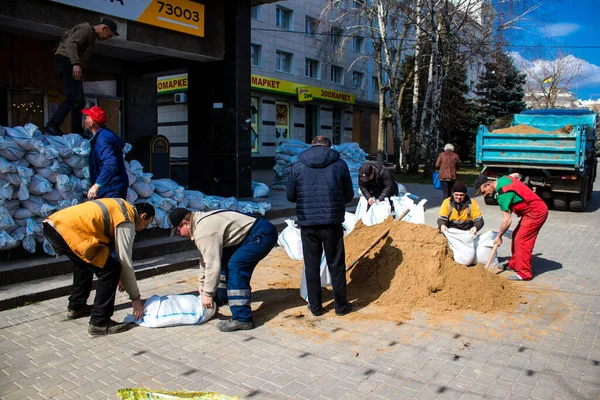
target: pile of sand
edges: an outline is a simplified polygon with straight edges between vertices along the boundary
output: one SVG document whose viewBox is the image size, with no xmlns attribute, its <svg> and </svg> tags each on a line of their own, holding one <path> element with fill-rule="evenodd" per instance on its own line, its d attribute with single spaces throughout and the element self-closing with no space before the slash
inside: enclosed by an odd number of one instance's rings
<svg viewBox="0 0 600 400">
<path fill-rule="evenodd" d="M 574 128 L 573 126 L 569 124 L 550 132 L 546 131 L 524 124 L 513 126 L 505 128 L 498 129 L 494 129 L 491 133 L 506 133 L 529 134 L 539 134 L 558 133 L 567 134 L 571 133 Z"/>
<path fill-rule="evenodd" d="M 466 267 L 454 261 L 445 237 L 432 227 L 395 221 L 390 218 L 382 224 L 368 227 L 359 222 L 349 236 L 345 238 L 346 258 L 346 266 L 350 264 L 370 243 L 386 229 L 390 229 L 389 235 L 370 251 L 349 273 L 348 297 L 361 307 L 372 303 L 388 318 L 410 318 L 411 312 L 417 308 L 425 308 L 434 314 L 454 310 L 472 310 L 482 312 L 496 311 L 509 309 L 517 303 L 520 291 L 514 284 L 505 278 L 485 270 L 482 266 Z"/>
</svg>

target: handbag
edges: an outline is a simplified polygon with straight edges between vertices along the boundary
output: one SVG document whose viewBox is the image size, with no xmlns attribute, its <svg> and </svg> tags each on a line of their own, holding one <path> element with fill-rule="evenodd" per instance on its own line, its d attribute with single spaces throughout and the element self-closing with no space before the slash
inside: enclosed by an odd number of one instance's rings
<svg viewBox="0 0 600 400">
<path fill-rule="evenodd" d="M 433 188 L 435 189 L 442 190 L 442 186 L 439 177 L 439 173 L 438 171 L 434 171 L 433 174 Z"/>
</svg>

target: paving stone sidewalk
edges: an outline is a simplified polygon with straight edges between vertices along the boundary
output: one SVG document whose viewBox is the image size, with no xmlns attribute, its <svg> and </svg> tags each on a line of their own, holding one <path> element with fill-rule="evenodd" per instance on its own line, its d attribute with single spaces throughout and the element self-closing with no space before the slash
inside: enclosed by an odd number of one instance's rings
<svg viewBox="0 0 600 400">
<path fill-rule="evenodd" d="M 416 313 L 413 320 L 398 322 L 348 321 L 330 313 L 315 321 L 312 335 L 267 322 L 250 331 L 223 334 L 217 331 L 215 319 L 203 325 L 156 329 L 137 328 L 123 334 L 92 339 L 86 334 L 87 320 L 65 320 L 66 297 L 0 312 L 0 399 L 117 399 L 116 390 L 127 387 L 144 387 L 167 390 L 208 390 L 249 399 L 405 399 L 597 399 L 600 394 L 600 339 L 598 335 L 600 320 L 600 192 L 595 191 L 590 213 L 551 213 L 534 250 L 535 279 L 523 285 L 536 289 L 524 303 L 511 312 L 490 314 L 467 313 L 457 320 L 431 322 L 423 312 Z M 189 293 L 195 270 L 186 270 L 140 281 L 140 288 L 144 294 Z M 482 205 L 487 229 L 497 229 L 501 220 L 498 208 Z M 129 309 L 125 296 L 119 294 L 116 320 L 122 319 Z M 437 209 L 433 201 L 426 213 L 426 223 L 435 224 Z M 506 261 L 510 242 L 506 241 L 499 251 L 500 259 Z M 276 249 L 264 262 L 275 264 L 282 251 Z"/>
</svg>

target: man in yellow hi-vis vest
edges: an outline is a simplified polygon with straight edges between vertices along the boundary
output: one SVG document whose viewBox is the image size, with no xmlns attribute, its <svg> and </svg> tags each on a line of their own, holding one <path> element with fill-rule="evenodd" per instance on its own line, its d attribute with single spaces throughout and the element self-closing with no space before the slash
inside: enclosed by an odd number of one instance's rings
<svg viewBox="0 0 600 400">
<path fill-rule="evenodd" d="M 136 232 L 145 228 L 154 220 L 155 208 L 147 203 L 139 203 L 134 206 L 122 199 L 107 198 L 87 202 L 58 211 L 46 219 L 43 224 L 43 231 L 46 238 L 53 246 L 57 255 L 64 254 L 75 263 L 72 293 L 69 300 L 67 318 L 72 319 L 90 315 L 88 334 L 95 336 L 117 333 L 130 329 L 134 325 L 118 323 L 111 320 L 114 310 L 116 290 L 120 280 L 132 301 L 133 313 L 136 318 L 143 316 L 143 307 L 132 264 L 133 240 Z M 93 307 L 86 305 L 92 286 L 94 273 L 97 277 L 96 294 Z M 116 252 L 116 259 L 111 255 L 113 248 Z"/>
</svg>

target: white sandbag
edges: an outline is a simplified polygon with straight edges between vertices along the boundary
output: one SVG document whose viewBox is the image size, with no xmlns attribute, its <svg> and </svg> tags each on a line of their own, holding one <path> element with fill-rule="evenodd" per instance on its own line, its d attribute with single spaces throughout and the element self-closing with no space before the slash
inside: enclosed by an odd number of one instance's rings
<svg viewBox="0 0 600 400">
<path fill-rule="evenodd" d="M 133 185 L 136 181 L 137 180 L 137 176 L 136 175 L 132 173 L 130 169 L 126 169 L 127 176 L 128 178 L 129 186 Z"/>
<path fill-rule="evenodd" d="M 73 155 L 86 156 L 91 152 L 91 147 L 89 143 L 89 140 L 85 139 L 79 134 L 68 134 L 60 136 L 43 136 L 46 143 L 54 147 L 59 153 L 61 157 L 66 158 Z"/>
<path fill-rule="evenodd" d="M 124 148 L 123 146 L 122 152 L 124 156 L 128 154 L 132 149 L 133 146 L 129 143 L 125 143 Z"/>
<path fill-rule="evenodd" d="M 61 175 L 57 176 L 56 188 L 62 195 L 64 200 L 69 200 L 81 197 L 83 194 L 83 187 L 82 180 L 73 176 Z"/>
<path fill-rule="evenodd" d="M 303 260 L 303 254 L 301 238 L 301 232 L 294 220 L 288 219 L 284 221 L 287 225 L 278 236 L 277 244 L 284 248 L 289 257 L 293 260 Z"/>
<path fill-rule="evenodd" d="M 159 208 L 164 211 L 168 212 L 177 207 L 177 202 L 169 198 L 165 198 L 154 193 L 149 197 L 148 196 L 147 202 L 154 206 L 155 208 Z"/>
<path fill-rule="evenodd" d="M 51 164 L 44 168 L 36 168 L 36 173 L 40 175 L 52 183 L 56 183 L 57 178 L 59 174 L 67 175 L 71 174 L 72 170 L 68 165 L 60 160 L 60 162 L 57 160 L 53 160 Z"/>
<path fill-rule="evenodd" d="M 28 209 L 36 215 L 40 217 L 47 217 L 57 210 L 57 206 L 52 205 L 48 204 L 39 196 L 31 195 L 28 199 L 24 200 L 20 200 L 23 207 Z"/>
<path fill-rule="evenodd" d="M 39 168 L 43 168 L 47 167 L 51 165 L 53 160 L 47 157 L 43 154 L 36 150 L 31 151 L 27 151 L 25 155 L 25 159 L 33 166 L 37 169 Z"/>
<path fill-rule="evenodd" d="M 362 219 L 362 218 L 367 211 L 368 205 L 368 201 L 365 197 L 361 195 L 357 206 L 355 212 L 356 219 L 358 220 Z"/>
<path fill-rule="evenodd" d="M 14 161 L 22 159 L 25 154 L 26 150 L 22 148 L 14 141 L 7 136 L 3 137 L 0 137 L 0 156 L 4 157 L 7 161 Z"/>
<path fill-rule="evenodd" d="M 270 189 L 269 188 L 266 184 L 259 182 L 252 181 L 252 186 L 253 196 L 254 198 L 265 197 L 269 196 Z"/>
<path fill-rule="evenodd" d="M 18 208 L 22 206 L 20 200 L 16 199 L 12 200 L 13 199 L 9 200 L 0 200 L 0 207 L 4 207 L 10 215 L 14 218 L 14 215 Z"/>
<path fill-rule="evenodd" d="M 205 196 L 202 192 L 193 190 L 185 190 L 184 195 L 188 202 L 188 207 L 196 209 L 200 211 L 205 209 L 206 208 L 206 204 L 201 200 L 203 200 Z"/>
<path fill-rule="evenodd" d="M 222 209 L 233 210 L 237 210 L 237 206 L 238 200 L 234 197 L 230 197 L 226 198 L 218 196 L 212 196 L 216 199 L 218 199 L 219 203 L 219 204 L 218 208 Z"/>
<path fill-rule="evenodd" d="M 267 211 L 271 210 L 271 204 L 266 202 L 261 202 L 257 203 L 251 202 L 237 202 L 237 211 L 248 214 L 258 214 L 264 216 Z"/>
<path fill-rule="evenodd" d="M 14 226 L 16 224 L 13 218 L 9 213 L 7 209 L 4 206 L 0 206 L 0 230 L 5 230 L 10 227 Z"/>
<path fill-rule="evenodd" d="M 499 232 L 493 231 L 488 231 L 477 236 L 476 236 L 474 245 L 475 247 L 475 257 L 473 262 L 476 264 L 479 263 L 485 265 L 492 251 L 494 244 L 494 242 Z M 495 266 L 499 265 L 499 261 L 496 254 L 493 258 L 490 266 Z"/>
<path fill-rule="evenodd" d="M 18 191 L 18 200 L 25 200 L 29 198 L 29 194 L 28 187 L 32 177 L 34 173 L 33 169 L 22 167 L 17 167 L 17 172 L 20 179 L 20 183 Z"/>
<path fill-rule="evenodd" d="M 62 193 L 55 188 L 49 192 L 42 195 L 41 197 L 48 202 L 54 204 L 64 199 Z"/>
<path fill-rule="evenodd" d="M 64 162 L 71 167 L 74 171 L 78 170 L 82 170 L 85 167 L 89 165 L 88 158 L 87 156 L 78 155 L 76 154 L 72 154 L 74 155 L 64 158 L 63 157 Z"/>
<path fill-rule="evenodd" d="M 320 273 L 321 287 L 327 287 L 331 286 L 331 276 L 329 272 L 324 251 L 321 258 L 320 269 Z M 305 271 L 305 266 L 304 264 L 302 275 L 300 287 L 300 296 L 308 303 L 308 294 L 306 282 Z"/>
<path fill-rule="evenodd" d="M 170 179 L 162 178 L 164 179 L 154 179 L 150 181 L 154 186 L 154 192 L 159 195 L 166 198 L 171 198 L 174 194 L 179 185 L 178 183 Z"/>
<path fill-rule="evenodd" d="M 130 187 L 127 190 L 126 201 L 130 203 L 130 204 L 134 204 L 136 200 L 137 200 L 139 196 L 138 196 L 137 192 Z"/>
<path fill-rule="evenodd" d="M 385 200 L 378 203 L 371 204 L 371 206 L 363 216 L 361 219 L 366 226 L 370 226 L 382 223 L 391 215 L 391 206 L 387 198 Z"/>
<path fill-rule="evenodd" d="M 24 126 L 19 126 L 11 128 L 5 126 L 5 137 L 9 137 L 11 139 L 21 147 L 25 150 L 34 150 L 44 146 L 42 133 L 38 131 L 38 127 L 33 124 L 29 123 Z"/>
<path fill-rule="evenodd" d="M 354 214 L 347 212 L 345 212 L 345 216 L 344 221 L 342 224 L 343 227 L 345 232 L 344 231 L 344 236 L 348 235 L 354 228 L 358 220 Z"/>
<path fill-rule="evenodd" d="M 28 186 L 28 190 L 30 194 L 37 195 L 43 195 L 52 191 L 54 186 L 45 178 L 38 174 L 34 174 L 32 177 L 30 182 Z"/>
<path fill-rule="evenodd" d="M 21 242 L 23 248 L 30 253 L 35 253 L 36 251 L 36 243 L 35 239 L 33 235 L 26 235 L 22 241 Z"/>
<path fill-rule="evenodd" d="M 53 247 L 49 241 L 45 238 L 44 239 L 42 244 L 42 248 L 45 253 L 51 256 L 56 256 L 56 253 Z"/>
<path fill-rule="evenodd" d="M 0 200 L 4 200 L 11 199 L 13 194 L 13 186 L 8 182 L 4 180 L 0 179 Z"/>
<path fill-rule="evenodd" d="M 174 192 L 173 196 L 171 198 L 176 201 L 179 202 L 186 202 L 185 199 L 184 193 L 185 189 L 183 186 L 179 185 L 178 185 Z"/>
<path fill-rule="evenodd" d="M 132 160 L 129 164 L 130 164 L 131 172 L 137 176 L 139 177 L 140 176 L 143 174 L 143 167 L 140 162 L 136 160 Z"/>
<path fill-rule="evenodd" d="M 398 190 L 398 194 L 407 194 L 408 192 L 405 186 L 399 183 L 397 183 Z"/>
<path fill-rule="evenodd" d="M 422 199 L 418 204 L 415 204 L 414 200 L 407 196 L 411 193 L 407 193 L 406 195 L 396 196 L 392 196 L 391 198 L 394 209 L 394 217 L 396 220 L 408 209 L 410 210 L 408 214 L 403 217 L 402 221 L 414 223 L 419 224 L 425 224 L 425 214 L 424 206 L 427 201 L 426 199 Z"/>
<path fill-rule="evenodd" d="M 444 234 L 448 240 L 448 244 L 453 252 L 453 257 L 456 262 L 467 266 L 472 265 L 475 258 L 475 246 L 474 242 L 475 238 L 469 230 L 462 230 L 454 228 L 449 228 Z"/>
<path fill-rule="evenodd" d="M 143 181 L 138 180 L 136 183 L 131 186 L 136 192 L 140 197 L 144 197 L 145 198 L 149 197 L 153 194 L 154 190 L 154 186 L 153 185 L 149 183 L 144 183 Z"/>
<path fill-rule="evenodd" d="M 128 322 L 135 322 L 141 326 L 153 328 L 186 325 L 194 325 L 203 323 L 211 319 L 216 314 L 216 307 L 205 309 L 202 305 L 201 300 L 201 296 L 189 295 L 169 295 L 163 296 L 153 295 L 144 303 L 144 316 L 140 319 L 134 321 L 133 316 L 129 315 L 124 320 Z"/>
<path fill-rule="evenodd" d="M 137 180 L 142 182 L 144 183 L 148 183 L 148 184 L 152 183 L 152 179 L 153 175 L 152 173 L 143 173 L 136 178 L 138 178 Z"/>
<path fill-rule="evenodd" d="M 12 216 L 14 220 L 23 220 L 27 218 L 31 218 L 36 216 L 35 215 L 34 213 L 28 209 L 23 207 L 19 207 L 14 213 Z"/>
<path fill-rule="evenodd" d="M 0 156 L 0 173 L 16 173 L 16 166 L 5 158 Z"/>
<path fill-rule="evenodd" d="M 9 250 L 18 247 L 20 243 L 5 231 L 0 229 L 0 250 Z"/>
<path fill-rule="evenodd" d="M 78 203 L 79 205 L 79 200 L 77 199 L 72 199 L 68 200 L 59 200 L 56 206 L 56 211 L 60 210 L 77 205 Z"/>
<path fill-rule="evenodd" d="M 87 165 L 80 169 L 73 169 L 72 172 L 74 176 L 80 179 L 90 179 L 90 175 L 89 166 L 87 166 Z"/>
</svg>

